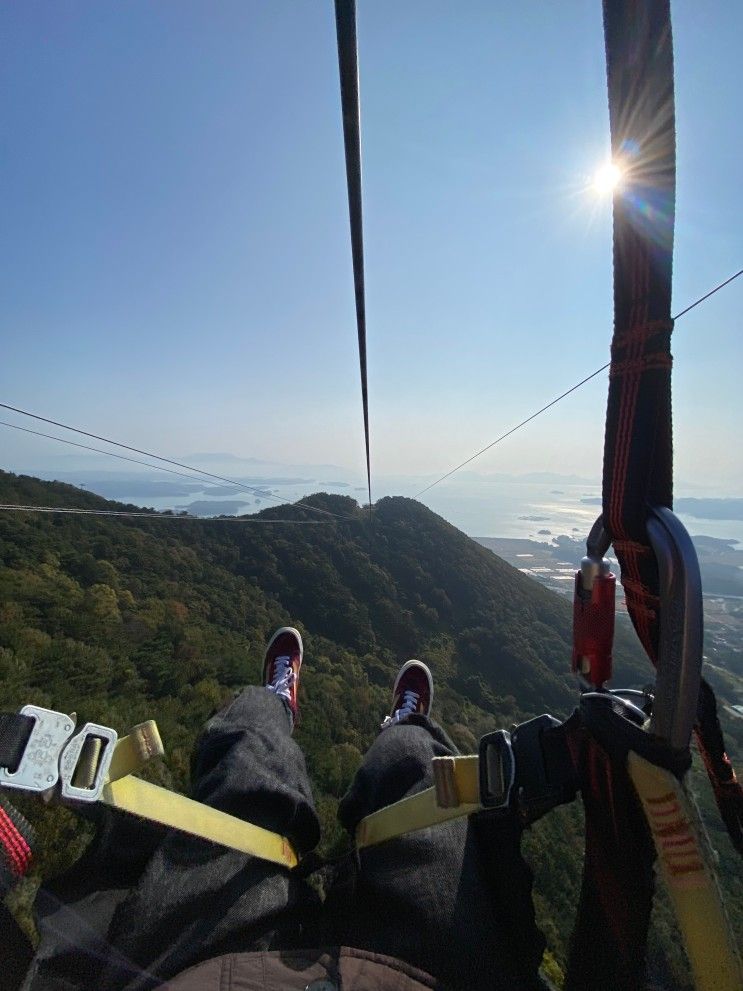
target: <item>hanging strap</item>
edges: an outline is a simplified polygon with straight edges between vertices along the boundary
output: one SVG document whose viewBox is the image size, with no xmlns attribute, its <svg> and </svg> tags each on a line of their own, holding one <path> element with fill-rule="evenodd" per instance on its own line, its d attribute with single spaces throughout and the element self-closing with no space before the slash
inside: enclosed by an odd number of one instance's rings
<svg viewBox="0 0 743 991">
<path fill-rule="evenodd" d="M 603 524 L 611 538 L 620 564 L 627 609 L 643 646 L 654 664 L 658 663 L 661 632 L 659 575 L 647 528 L 649 506 L 672 508 L 671 321 L 670 315 L 675 196 L 675 131 L 672 45 L 669 0 L 603 0 L 612 155 L 623 171 L 623 180 L 614 200 L 614 331 L 612 343 L 603 476 Z M 726 753 L 712 689 L 703 681 L 700 691 L 695 733 L 720 811 L 736 849 L 743 855 L 743 793 Z"/>
<path fill-rule="evenodd" d="M 669 0 L 603 0 L 612 156 L 624 174 L 614 200 L 614 319 L 603 470 L 603 520 L 619 559 L 628 611 L 646 651 L 655 663 L 659 643 L 658 574 L 646 527 L 648 505 L 672 508 L 671 360 L 670 343 L 672 324 L 670 315 L 675 196 L 675 132 L 672 47 Z"/>
<path fill-rule="evenodd" d="M 364 424 L 368 493 L 371 512 L 370 452 L 367 371 L 366 324 L 365 301 L 362 199 L 362 173 L 360 131 L 360 109 L 355 0 L 335 0 L 335 10 L 348 196 L 359 356 Z"/>
</svg>

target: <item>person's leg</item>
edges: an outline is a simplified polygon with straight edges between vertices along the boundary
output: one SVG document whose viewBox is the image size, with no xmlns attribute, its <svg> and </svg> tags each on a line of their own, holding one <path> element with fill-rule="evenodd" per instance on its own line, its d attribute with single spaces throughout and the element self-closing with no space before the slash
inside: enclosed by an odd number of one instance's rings
<svg viewBox="0 0 743 991">
<path fill-rule="evenodd" d="M 542 987 L 536 975 L 545 942 L 535 925 L 531 894 L 531 875 L 520 854 L 520 828 L 514 820 L 476 819 L 463 818 L 423 830 L 359 851 L 355 884 L 340 883 L 328 897 L 326 922 L 329 940 L 403 959 L 455 989 L 524 991 Z M 431 758 L 458 752 L 444 732 L 429 719 L 423 706 L 418 711 L 383 729 L 372 746 L 339 810 L 340 821 L 353 834 L 360 820 L 372 812 L 432 785 Z"/>
<path fill-rule="evenodd" d="M 174 831 L 162 831 L 148 850 L 132 890 L 118 889 L 116 901 L 106 912 L 111 924 L 91 928 L 97 901 L 110 904 L 110 892 L 90 888 L 70 909 L 69 900 L 41 921 L 57 951 L 40 958 L 28 990 L 95 986 L 98 991 L 122 988 L 141 989 L 152 987 L 201 960 L 227 952 L 290 946 L 297 941 L 306 913 L 315 909 L 318 900 L 307 884 L 293 873 L 274 864 Z M 296 695 L 284 697 L 261 686 L 248 688 L 208 724 L 198 743 L 193 766 L 193 797 L 204 803 L 288 837 L 300 854 L 312 850 L 319 838 L 319 828 L 303 756 L 291 736 Z M 98 844 L 94 861 L 102 866 L 110 853 L 115 863 L 130 856 L 119 847 L 120 830 L 114 825 Z M 119 824 L 133 837 L 141 823 L 123 816 Z M 80 932 L 87 932 L 87 958 L 81 971 Z M 90 981 L 91 971 L 96 968 L 94 985 Z"/>
</svg>

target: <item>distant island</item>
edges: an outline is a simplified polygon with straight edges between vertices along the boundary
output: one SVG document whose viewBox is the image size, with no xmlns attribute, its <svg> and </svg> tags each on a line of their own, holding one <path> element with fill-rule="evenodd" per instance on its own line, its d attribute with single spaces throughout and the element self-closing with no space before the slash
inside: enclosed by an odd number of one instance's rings
<svg viewBox="0 0 743 991">
<path fill-rule="evenodd" d="M 743 521 L 743 498 L 680 498 L 675 501 L 674 507 L 677 512 L 698 518 L 720 520 Z"/>
<path fill-rule="evenodd" d="M 743 498 L 687 498 L 677 498 L 674 503 L 674 509 L 679 513 L 697 518 L 711 520 L 743 521 Z M 580 500 L 582 504 L 591 505 L 601 505 L 603 500 L 599 497 L 585 497 Z"/>
</svg>

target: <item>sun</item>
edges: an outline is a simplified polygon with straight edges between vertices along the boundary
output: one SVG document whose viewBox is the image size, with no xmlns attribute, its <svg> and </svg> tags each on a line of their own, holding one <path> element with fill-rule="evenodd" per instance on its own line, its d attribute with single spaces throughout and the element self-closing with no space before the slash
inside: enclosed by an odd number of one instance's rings
<svg viewBox="0 0 743 991">
<path fill-rule="evenodd" d="M 623 176 L 623 171 L 615 162 L 608 162 L 599 169 L 595 174 L 593 180 L 593 188 L 596 193 L 600 195 L 606 195 L 613 194 L 617 189 L 621 183 Z"/>
</svg>

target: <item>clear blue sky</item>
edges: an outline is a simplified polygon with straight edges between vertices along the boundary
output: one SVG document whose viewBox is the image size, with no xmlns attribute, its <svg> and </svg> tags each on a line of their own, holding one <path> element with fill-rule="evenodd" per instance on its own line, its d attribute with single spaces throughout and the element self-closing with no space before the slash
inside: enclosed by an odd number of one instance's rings
<svg viewBox="0 0 743 991">
<path fill-rule="evenodd" d="M 26 0 L 0 6 L 0 225 L 0 400 L 178 457 L 207 449 L 296 462 L 331 462 L 362 472 L 363 442 L 332 0 L 244 0 L 197 2 Z M 365 190 L 370 397 L 374 474 L 443 472 L 607 359 L 611 324 L 610 204 L 587 190 L 590 175 L 609 153 L 600 0 L 517 4 L 491 0 L 359 0 L 359 24 Z M 674 300 L 676 311 L 743 265 L 740 96 L 743 6 L 735 0 L 676 0 L 674 10 L 679 158 Z M 674 347 L 677 477 L 685 483 L 711 485 L 722 495 L 743 494 L 740 399 L 743 279 L 679 323 Z M 607 386 L 603 377 L 478 463 L 482 471 L 552 470 L 597 475 Z M 53 446 L 0 428 L 1 463 L 15 469 L 38 463 Z"/>
</svg>

